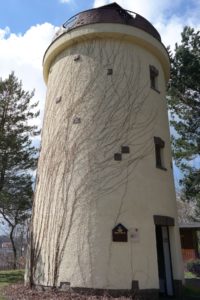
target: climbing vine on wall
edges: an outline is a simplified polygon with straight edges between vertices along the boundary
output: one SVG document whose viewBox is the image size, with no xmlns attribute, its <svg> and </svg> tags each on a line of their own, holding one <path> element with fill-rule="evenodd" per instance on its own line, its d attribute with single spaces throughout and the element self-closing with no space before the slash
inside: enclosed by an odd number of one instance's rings
<svg viewBox="0 0 200 300">
<path fill-rule="evenodd" d="M 41 152 L 38 167 L 31 235 L 30 278 L 33 283 L 54 286 L 59 285 L 60 270 L 68 242 L 71 246 L 70 236 L 78 235 L 80 252 L 75 250 L 80 272 L 84 284 L 83 259 L 80 255 L 81 251 L 87 254 L 90 262 L 88 268 L 92 269 L 94 259 L 90 247 L 92 237 L 87 228 L 93 227 L 98 204 L 109 195 L 120 189 L 118 207 L 113 224 L 117 224 L 125 201 L 128 182 L 133 177 L 134 171 L 140 161 L 152 151 L 152 134 L 156 112 L 153 108 L 147 108 L 147 102 L 149 90 L 149 82 L 142 77 L 144 65 L 132 46 L 122 41 L 97 39 L 89 41 L 83 41 L 58 55 L 49 72 L 48 87 L 42 136 Z M 122 147 L 128 148 L 128 153 L 123 153 Z M 79 228 L 76 233 L 74 227 Z"/>
</svg>

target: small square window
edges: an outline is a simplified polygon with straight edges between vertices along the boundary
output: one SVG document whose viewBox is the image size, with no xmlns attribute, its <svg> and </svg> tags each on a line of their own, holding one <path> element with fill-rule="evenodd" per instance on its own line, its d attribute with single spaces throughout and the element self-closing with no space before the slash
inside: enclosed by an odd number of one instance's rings
<svg viewBox="0 0 200 300">
<path fill-rule="evenodd" d="M 113 73 L 113 69 L 107 69 L 107 75 L 112 75 Z"/>
<path fill-rule="evenodd" d="M 129 146 L 121 146 L 121 153 L 128 154 L 130 153 L 130 150 Z"/>
<path fill-rule="evenodd" d="M 114 160 L 119 161 L 123 160 L 122 159 L 122 157 L 121 153 L 115 153 L 114 156 Z"/>
<path fill-rule="evenodd" d="M 150 84 L 151 88 L 157 91 L 158 91 L 158 77 L 159 73 L 158 71 L 154 66 L 150 65 L 149 70 L 150 68 Z"/>
<path fill-rule="evenodd" d="M 81 118 L 76 116 L 75 116 L 73 120 L 73 124 L 80 124 L 81 122 Z"/>
</svg>

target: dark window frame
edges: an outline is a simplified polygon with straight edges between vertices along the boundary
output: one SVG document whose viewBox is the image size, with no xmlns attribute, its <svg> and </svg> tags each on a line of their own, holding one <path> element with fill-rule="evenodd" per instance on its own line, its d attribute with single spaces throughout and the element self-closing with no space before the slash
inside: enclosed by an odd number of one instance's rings
<svg viewBox="0 0 200 300">
<path fill-rule="evenodd" d="M 165 142 L 159 137 L 154 137 L 155 151 L 156 167 L 157 168 L 161 169 L 162 170 L 166 170 L 164 171 L 168 170 L 164 167 L 163 162 L 163 151 L 165 146 Z"/>
<path fill-rule="evenodd" d="M 150 76 L 150 87 L 157 92 L 160 93 L 160 91 L 158 89 L 158 80 L 159 72 L 155 66 L 151 65 L 149 66 Z"/>
</svg>

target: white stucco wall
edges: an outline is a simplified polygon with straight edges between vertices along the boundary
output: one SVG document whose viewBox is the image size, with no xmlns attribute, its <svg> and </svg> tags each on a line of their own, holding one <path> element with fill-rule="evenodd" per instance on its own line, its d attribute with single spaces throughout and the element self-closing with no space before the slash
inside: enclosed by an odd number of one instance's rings
<svg viewBox="0 0 200 300">
<path fill-rule="evenodd" d="M 162 215 L 177 218 L 171 159 L 169 130 L 165 94 L 165 88 L 169 73 L 169 63 L 167 54 L 162 44 L 146 33 L 138 29 L 124 25 L 96 24 L 76 29 L 58 38 L 47 51 L 44 60 L 44 76 L 47 83 L 47 93 L 41 150 L 37 173 L 38 179 L 35 196 L 33 224 L 33 244 L 35 248 L 35 284 L 60 286 L 60 282 L 69 282 L 74 287 L 83 287 L 121 289 L 130 289 L 132 280 L 138 280 L 141 289 L 159 288 L 154 215 Z M 182 279 L 182 272 L 179 236 L 177 226 L 170 228 L 171 249 L 174 279 Z M 164 160 L 166 171 L 156 168 L 154 142 L 154 135 L 165 141 Z M 112 228 L 120 222 L 129 230 L 128 243 L 112 242 Z M 159 71 L 158 83 L 159 93 L 150 88 L 149 65 L 154 65 Z M 130 147 L 130 153 L 122 155 L 122 161 L 114 161 L 114 153 L 120 152 L 122 144 Z M 139 231 L 139 238 L 137 242 L 131 241 L 130 234 L 136 227 Z M 78 124 L 72 123 L 76 116 L 82 121 Z M 107 69 L 113 69 L 113 75 L 107 75 Z M 74 61 L 75 55 L 80 55 L 80 60 Z M 61 96 L 61 102 L 55 102 Z"/>
</svg>

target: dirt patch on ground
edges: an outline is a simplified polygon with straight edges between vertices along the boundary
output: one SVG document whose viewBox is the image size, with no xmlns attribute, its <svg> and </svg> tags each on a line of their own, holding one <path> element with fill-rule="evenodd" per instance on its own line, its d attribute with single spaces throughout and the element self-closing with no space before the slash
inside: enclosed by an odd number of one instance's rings
<svg viewBox="0 0 200 300">
<path fill-rule="evenodd" d="M 35 289 L 31 289 L 27 287 L 26 287 L 22 284 L 14 284 L 16 285 L 11 285 L 3 289 L 3 295 L 9 300 L 41 300 L 45 299 L 52 300 L 58 299 L 56 300 L 87 300 L 85 299 L 92 300 L 97 300 L 101 299 L 102 300 L 113 299 L 118 300 L 116 299 L 124 300 L 133 299 L 132 297 L 130 298 L 124 297 L 114 298 L 108 295 L 100 296 L 94 296 L 82 295 L 74 293 L 57 291 L 56 290 L 46 291 L 38 291 Z M 135 300 L 138 298 L 134 298 Z"/>
</svg>

